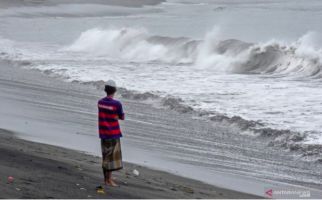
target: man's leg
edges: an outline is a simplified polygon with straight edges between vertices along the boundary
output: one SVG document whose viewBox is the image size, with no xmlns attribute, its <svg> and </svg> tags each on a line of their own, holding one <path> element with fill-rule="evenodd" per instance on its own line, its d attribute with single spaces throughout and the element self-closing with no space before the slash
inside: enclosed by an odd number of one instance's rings
<svg viewBox="0 0 322 200">
<path fill-rule="evenodd" d="M 114 182 L 114 181 L 112 177 L 112 171 L 108 171 L 103 168 L 104 177 L 104 181 L 105 185 L 109 185 L 115 187 L 119 186 Z"/>
<path fill-rule="evenodd" d="M 103 166 L 102 170 L 103 168 L 104 181 L 105 185 L 109 177 L 108 176 L 108 171 L 105 170 Z"/>
</svg>

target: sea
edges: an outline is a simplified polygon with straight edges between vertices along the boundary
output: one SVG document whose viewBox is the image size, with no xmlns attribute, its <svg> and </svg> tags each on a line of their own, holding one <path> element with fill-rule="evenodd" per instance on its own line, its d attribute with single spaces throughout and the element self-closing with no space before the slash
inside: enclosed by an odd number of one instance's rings
<svg viewBox="0 0 322 200">
<path fill-rule="evenodd" d="M 151 101 L 166 99 L 163 107 L 185 113 L 191 113 L 206 121 L 223 122 L 240 126 L 242 134 L 254 136 L 267 136 L 271 143 L 276 143 L 286 148 L 298 150 L 304 154 L 308 151 L 314 156 L 309 162 L 321 161 L 322 135 L 322 25 L 322 1 L 318 0 L 199 0 L 133 1 L 140 3 L 122 5 L 116 1 L 96 1 L 31 0 L 22 2 L 5 0 L 0 5 L 0 59 L 20 63 L 21 67 L 29 69 L 36 69 L 52 76 L 58 76 L 69 82 L 75 81 L 94 84 L 111 79 L 115 80 L 122 91 L 123 96 L 140 95 Z"/>
</svg>

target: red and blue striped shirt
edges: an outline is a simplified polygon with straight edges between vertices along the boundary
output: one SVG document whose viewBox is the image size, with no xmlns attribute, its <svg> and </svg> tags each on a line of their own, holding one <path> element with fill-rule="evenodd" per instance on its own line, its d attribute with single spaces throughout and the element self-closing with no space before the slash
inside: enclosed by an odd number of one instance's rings
<svg viewBox="0 0 322 200">
<path fill-rule="evenodd" d="M 124 113 L 122 108 L 122 104 L 118 101 L 110 97 L 105 97 L 98 101 L 98 119 L 99 135 L 101 139 L 111 139 L 118 138 L 122 137 L 122 135 L 118 120 L 119 119 L 124 120 Z"/>
</svg>

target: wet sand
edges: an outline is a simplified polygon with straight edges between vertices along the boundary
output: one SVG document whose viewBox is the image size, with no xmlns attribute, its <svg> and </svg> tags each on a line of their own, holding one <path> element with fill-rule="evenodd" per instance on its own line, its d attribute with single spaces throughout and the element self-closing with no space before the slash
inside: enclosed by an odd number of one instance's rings
<svg viewBox="0 0 322 200">
<path fill-rule="evenodd" d="M 256 198 L 256 196 L 219 188 L 190 179 L 184 178 L 159 171 L 153 170 L 137 165 L 126 163 L 124 169 L 115 173 L 116 180 L 121 187 L 105 187 L 105 194 L 97 194 L 95 188 L 102 184 L 102 176 L 100 164 L 101 158 L 89 155 L 80 152 L 58 147 L 28 141 L 16 138 L 14 133 L 0 128 L 0 187 L 1 191 L 0 198 L 124 198 L 228 198 Z M 6 178 L 10 176 L 14 177 L 13 182 L 9 183 Z M 139 177 L 133 174 L 134 168 L 140 172 Z"/>
<path fill-rule="evenodd" d="M 264 196 L 266 188 L 289 188 L 289 185 L 257 179 L 254 173 L 248 176 L 242 176 L 235 173 L 229 173 L 230 169 L 243 172 L 237 162 L 233 160 L 235 167 L 229 164 L 231 159 L 224 154 L 231 152 L 238 157 L 248 156 L 249 158 L 260 159 L 260 163 L 256 163 L 254 171 L 260 173 L 264 166 L 276 172 L 270 163 L 273 159 L 282 174 L 289 174 L 296 177 L 299 173 L 297 169 L 294 175 L 289 168 L 283 168 L 287 159 L 280 150 L 276 151 L 251 138 L 253 143 L 249 143 L 250 138 L 233 132 L 233 128 L 218 124 L 211 124 L 194 118 L 189 114 L 183 114 L 167 109 L 151 106 L 149 102 L 142 101 L 141 99 L 125 98 L 118 96 L 124 104 L 127 116 L 125 121 L 121 124 L 124 134 L 122 147 L 124 160 L 128 162 L 171 173 L 175 177 L 184 176 L 210 184 L 215 188 L 221 188 Z M 54 76 L 49 70 L 42 73 L 38 71 L 22 69 L 29 62 L 15 63 L 0 60 L 0 128 L 15 132 L 19 138 L 53 145 L 90 153 L 94 155 L 100 155 L 99 139 L 97 133 L 97 113 L 96 102 L 105 92 L 96 89 L 93 84 L 70 83 L 63 81 L 61 77 Z M 208 167 L 199 162 L 190 162 L 186 157 L 185 149 L 177 148 L 175 144 L 191 144 L 187 137 L 205 130 L 205 126 L 211 135 L 211 139 L 215 141 L 215 146 L 209 148 L 220 152 L 216 164 Z M 302 168 L 312 168 L 307 164 L 296 161 L 291 167 Z M 320 191 L 313 190 L 314 184 L 311 191 L 311 197 L 321 197 Z M 194 157 L 206 158 L 207 154 L 201 155 L 189 154 Z M 251 171 L 253 162 L 248 162 L 247 169 Z M 275 162 L 281 156 L 283 165 Z M 99 177 L 101 174 L 99 166 L 97 172 Z M 312 177 L 316 174 L 306 173 Z M 273 152 L 274 156 L 266 157 Z M 287 181 L 281 179 L 282 183 Z M 6 180 L 7 175 L 2 179 Z M 225 166 L 226 162 L 230 165 Z"/>
</svg>

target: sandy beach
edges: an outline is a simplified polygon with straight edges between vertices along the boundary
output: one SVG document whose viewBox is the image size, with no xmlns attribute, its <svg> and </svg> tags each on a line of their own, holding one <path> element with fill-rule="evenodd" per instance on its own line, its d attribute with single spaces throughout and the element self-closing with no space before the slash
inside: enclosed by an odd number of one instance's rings
<svg viewBox="0 0 322 200">
<path fill-rule="evenodd" d="M 0 5 L 0 131 L 0 167 L 2 198 L 251 198 L 255 197 L 282 198 L 322 198 L 322 150 L 321 63 L 320 18 L 321 2 L 313 0 L 307 2 L 240 0 L 229 1 L 209 0 L 92 0 L 1 0 Z M 121 101 L 125 112 L 125 120 L 120 122 L 123 135 L 121 139 L 123 159 L 126 163 L 125 169 L 116 173 L 121 188 L 107 188 L 106 195 L 97 195 L 94 188 L 103 182 L 100 161 L 101 152 L 97 123 L 97 101 L 106 95 L 102 88 L 109 78 L 117 83 L 118 89 L 115 98 Z M 138 178 L 132 174 L 133 168 L 141 172 Z M 8 176 L 14 176 L 14 183 L 7 184 Z"/>
<path fill-rule="evenodd" d="M 79 152 L 84 152 L 94 155 L 100 155 L 99 139 L 97 133 L 97 113 L 96 102 L 103 93 L 96 89 L 96 84 L 83 84 L 76 82 L 70 83 L 48 73 L 42 73 L 36 70 L 28 70 L 7 61 L 2 61 L 0 69 L 0 108 L 0 124 L 2 131 L 1 148 L 3 148 L 0 164 L 5 170 L 1 170 L 2 186 L 6 191 L 1 198 L 88 198 L 88 194 L 92 198 L 256 198 L 265 197 L 265 188 L 290 188 L 290 185 L 262 180 L 249 176 L 242 176 L 221 171 L 220 163 L 225 163 L 227 158 L 223 157 L 223 161 L 218 161 L 218 169 L 214 168 L 210 175 L 202 166 L 195 167 L 189 163 L 185 164 L 169 160 L 172 156 L 180 153 L 173 144 L 169 146 L 165 143 L 160 143 L 159 136 L 164 142 L 174 132 L 188 134 L 183 127 L 191 131 L 193 125 L 205 125 L 202 120 L 191 119 L 191 115 L 151 106 L 144 101 L 134 98 L 121 98 L 124 103 L 127 114 L 127 119 L 122 126 L 125 134 L 122 140 L 124 157 L 125 161 L 129 161 L 124 170 L 116 174 L 121 182 L 121 188 L 114 188 L 107 192 L 108 196 L 95 196 L 95 187 L 102 182 L 101 173 L 100 158 L 87 155 Z M 242 145 L 241 140 L 236 135 L 219 135 L 216 139 L 226 143 L 225 137 L 235 137 L 236 145 Z M 225 133 L 229 130 L 223 125 L 217 124 L 212 131 Z M 312 189 L 318 186 L 312 184 L 311 197 L 316 198 L 321 196 L 320 191 Z M 6 184 L 8 175 L 16 177 L 15 186 Z M 138 169 L 141 173 L 138 178 L 132 175 L 132 169 Z M 231 151 L 234 145 L 224 145 L 225 149 L 220 151 Z M 167 145 L 168 151 L 160 151 L 159 144 Z M 40 144 L 17 139 L 13 135 L 26 140 L 44 143 Z M 308 162 L 293 167 L 309 167 Z M 213 185 L 207 184 L 194 180 L 201 180 Z M 309 190 L 299 186 L 298 190 Z M 33 182 L 35 175 L 39 182 Z M 243 154 L 253 152 L 248 149 Z M 32 165 L 27 169 L 21 167 Z M 55 147 L 45 144 L 50 144 L 61 147 Z M 79 151 L 68 150 L 65 148 L 74 149 Z M 33 163 L 29 160 L 39 160 Z M 39 177 L 35 174 L 45 174 Z M 291 185 L 294 191 L 297 187 Z M 161 172 L 160 169 L 171 173 Z M 39 162 L 43 165 L 34 165 Z M 182 178 L 182 176 L 195 179 Z M 82 166 L 80 171 L 77 166 Z M 215 148 L 221 149 L 220 145 Z M 281 153 L 277 150 L 276 155 Z M 172 117 L 168 118 L 170 112 Z"/>
<path fill-rule="evenodd" d="M 87 154 L 100 151 L 99 140 L 96 130 L 96 117 L 95 90 L 92 85 L 84 85 L 77 83 L 67 83 L 56 77 L 50 77 L 37 71 L 24 69 L 13 65 L 9 62 L 1 62 L 0 72 L 1 70 L 0 86 L 1 94 L 0 125 L 0 175 L 1 179 L 0 184 L 1 191 L 0 198 L 128 198 L 242 198 L 261 198 L 261 197 L 218 187 L 198 181 L 138 165 L 126 162 L 124 169 L 114 174 L 121 187 L 115 188 L 105 188 L 106 194 L 97 194 L 95 188 L 103 183 L 101 168 L 101 157 Z M 88 140 L 78 136 L 86 133 L 90 131 L 90 139 L 93 135 L 97 140 L 93 143 L 93 139 Z M 77 142 L 87 147 L 80 151 L 75 151 Z M 132 149 L 124 144 L 125 158 L 129 157 L 128 152 Z M 140 103 L 126 102 L 128 110 Z M 94 113 L 84 111 L 85 105 L 94 110 Z M 140 172 L 139 177 L 133 174 L 134 168 Z M 8 176 L 14 177 L 13 183 L 8 183 Z M 77 97 L 83 98 L 83 102 L 76 101 Z M 61 148 L 57 146 L 67 146 L 72 149 Z M 143 126 L 139 120 L 137 127 Z M 56 146 L 48 145 L 48 143 L 58 145 Z M 90 97 L 92 105 L 88 103 Z M 51 104 L 47 99 L 53 100 Z M 72 138 L 68 135 L 73 133 Z M 145 155 L 135 155 L 140 157 Z"/>
<path fill-rule="evenodd" d="M 105 194 L 97 194 L 94 188 L 102 183 L 100 161 L 100 157 L 91 156 L 80 152 L 43 144 L 36 143 L 19 139 L 15 137 L 15 133 L 0 129 L 0 175 L 1 179 L 0 184 L 1 191 L 0 198 L 107 198 L 179 198 L 259 198 L 255 196 L 211 186 L 197 181 L 176 176 L 163 172 L 149 169 L 144 167 L 128 163 L 124 164 L 126 168 L 114 174 L 120 186 L 115 188 L 105 187 Z M 140 172 L 139 177 L 133 174 L 134 168 Z M 14 178 L 13 182 L 8 183 L 7 179 L 10 175 Z"/>
</svg>

